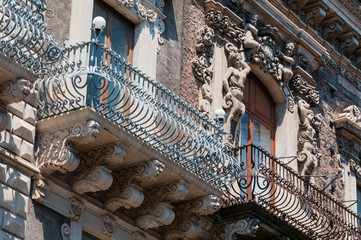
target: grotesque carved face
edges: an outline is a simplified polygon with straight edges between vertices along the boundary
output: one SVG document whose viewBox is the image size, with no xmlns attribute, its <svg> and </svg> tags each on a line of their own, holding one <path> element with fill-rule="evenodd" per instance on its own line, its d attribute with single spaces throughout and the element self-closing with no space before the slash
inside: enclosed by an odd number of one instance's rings
<svg viewBox="0 0 361 240">
<path fill-rule="evenodd" d="M 294 48 L 295 47 L 293 43 L 288 43 L 285 48 L 284 53 L 286 56 L 291 56 L 293 54 Z"/>
<path fill-rule="evenodd" d="M 207 28 L 203 34 L 203 44 L 206 46 L 211 46 L 213 43 L 213 35 L 214 35 L 212 30 Z"/>
<path fill-rule="evenodd" d="M 249 22 L 251 23 L 249 24 L 256 25 L 258 19 L 258 15 L 251 15 L 250 18 Z"/>
</svg>

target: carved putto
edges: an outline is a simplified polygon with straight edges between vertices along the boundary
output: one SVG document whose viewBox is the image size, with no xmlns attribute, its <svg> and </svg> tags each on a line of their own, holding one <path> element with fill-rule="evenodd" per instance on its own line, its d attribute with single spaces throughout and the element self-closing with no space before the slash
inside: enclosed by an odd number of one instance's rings
<svg viewBox="0 0 361 240">
<path fill-rule="evenodd" d="M 251 57 L 253 53 L 254 53 L 260 50 L 261 48 L 261 44 L 257 41 L 258 39 L 258 32 L 257 25 L 258 15 L 252 14 L 251 14 L 249 18 L 249 22 L 245 25 L 245 34 L 243 38 L 243 44 L 244 48 L 248 50 L 247 53 L 247 57 Z"/>
<path fill-rule="evenodd" d="M 297 159 L 300 164 L 301 175 L 311 175 L 314 169 L 317 165 L 320 157 L 319 149 L 317 143 L 317 135 L 320 130 L 322 118 L 321 114 L 314 115 L 314 112 L 310 109 L 310 105 L 304 100 L 299 100 L 298 105 L 298 109 L 300 122 L 300 126 L 298 140 L 298 150 Z"/>
<path fill-rule="evenodd" d="M 293 43 L 288 43 L 281 54 L 280 55 L 281 63 L 283 63 L 279 65 L 279 80 L 282 80 L 285 84 L 289 82 L 289 81 L 293 76 L 292 65 L 294 61 L 294 60 L 292 57 L 293 52 L 295 47 Z"/>
</svg>

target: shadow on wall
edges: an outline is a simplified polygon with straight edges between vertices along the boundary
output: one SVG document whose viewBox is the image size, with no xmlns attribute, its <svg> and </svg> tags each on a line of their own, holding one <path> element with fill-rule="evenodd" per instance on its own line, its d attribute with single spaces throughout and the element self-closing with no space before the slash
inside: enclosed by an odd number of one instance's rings
<svg viewBox="0 0 361 240">
<path fill-rule="evenodd" d="M 46 207 L 36 202 L 29 198 L 29 204 L 28 208 L 29 210 L 27 218 L 26 227 L 26 235 L 25 240 L 63 240 L 62 236 L 61 227 L 64 223 L 70 224 L 70 220 L 58 214 Z"/>
</svg>

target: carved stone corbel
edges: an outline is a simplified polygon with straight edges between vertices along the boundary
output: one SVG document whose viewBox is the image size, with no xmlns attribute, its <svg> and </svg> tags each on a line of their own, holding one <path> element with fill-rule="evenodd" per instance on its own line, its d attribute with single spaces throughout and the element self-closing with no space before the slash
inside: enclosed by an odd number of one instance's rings
<svg viewBox="0 0 361 240">
<path fill-rule="evenodd" d="M 74 221 L 78 221 L 80 220 L 81 212 L 83 208 L 83 202 L 77 198 L 73 197 L 69 199 L 69 218 Z"/>
<path fill-rule="evenodd" d="M 345 55 L 347 56 L 353 53 L 359 45 L 359 41 L 357 40 L 358 38 L 355 33 L 351 32 L 344 34 L 340 37 L 340 52 Z"/>
<path fill-rule="evenodd" d="M 42 204 L 45 204 L 46 200 L 46 193 L 49 189 L 49 185 L 38 175 L 35 175 L 33 178 L 34 180 L 33 184 L 32 199 Z"/>
<path fill-rule="evenodd" d="M 27 98 L 28 95 L 30 95 L 32 86 L 31 82 L 27 80 L 23 79 L 17 79 L 19 80 L 15 80 L 7 81 L 5 82 L 0 84 L 0 101 L 6 103 L 4 104 L 9 104 L 19 102 Z"/>
<path fill-rule="evenodd" d="M 103 227 L 102 229 L 102 233 L 106 235 L 107 237 L 111 237 L 113 233 L 114 229 L 115 222 L 113 218 L 112 217 L 108 215 L 104 215 L 102 218 Z"/>
<path fill-rule="evenodd" d="M 170 225 L 164 236 L 166 240 L 187 239 L 189 240 L 196 239 L 203 235 L 206 235 L 204 230 L 202 230 L 200 218 L 199 216 L 208 215 L 212 214 L 218 211 L 221 207 L 220 200 L 217 196 L 213 195 L 207 195 L 185 203 L 178 204 L 176 211 L 177 220 Z"/>
<path fill-rule="evenodd" d="M 113 178 L 110 170 L 102 166 L 98 166 L 94 168 L 86 175 L 86 177 L 74 183 L 72 187 L 73 191 L 74 191 L 79 194 L 83 194 L 87 192 L 94 192 L 107 190 L 111 185 L 113 180 Z"/>
<path fill-rule="evenodd" d="M 100 126 L 95 120 L 89 120 L 77 124 L 71 127 L 67 127 L 50 132 L 40 133 L 39 136 L 39 146 L 36 153 L 37 161 L 37 165 L 40 170 L 42 175 L 46 176 L 55 171 L 59 171 L 63 173 L 70 171 L 74 171 L 78 166 L 80 161 L 74 145 L 79 144 L 87 144 L 94 141 L 98 137 L 100 130 Z"/>
<path fill-rule="evenodd" d="M 173 221 L 175 217 L 174 207 L 169 202 L 177 202 L 181 201 L 185 198 L 188 193 L 188 188 L 187 190 L 188 183 L 181 179 L 181 180 L 171 183 L 167 185 L 156 187 L 147 192 L 152 197 L 148 198 L 148 202 L 144 208 L 139 211 L 143 215 L 136 220 L 137 226 L 143 229 L 153 228 L 166 225 L 170 225 Z"/>
<path fill-rule="evenodd" d="M 354 122 L 361 125 L 361 113 L 360 109 L 356 106 L 354 105 L 352 105 L 344 109 L 342 113 L 338 115 L 338 118 L 346 118 L 353 122 Z"/>
<path fill-rule="evenodd" d="M 237 239 L 237 236 L 242 236 L 255 237 L 259 229 L 260 220 L 256 218 L 250 218 L 246 219 L 241 219 L 234 223 L 224 225 L 220 232 L 218 234 L 219 239 L 222 240 L 230 240 Z"/>
<path fill-rule="evenodd" d="M 326 9 L 322 2 L 315 2 L 315 3 L 308 6 L 307 6 L 305 19 L 306 19 L 307 24 L 311 25 L 311 26 L 316 28 L 321 27 L 320 24 L 322 21 L 326 16 Z"/>
<path fill-rule="evenodd" d="M 168 203 L 164 202 L 160 202 L 155 206 L 154 207 L 149 214 L 139 217 L 136 221 L 136 225 L 141 228 L 145 230 L 171 224 L 173 221 L 175 217 L 175 213 L 173 210 L 173 206 Z"/>
<path fill-rule="evenodd" d="M 341 20 L 336 17 L 335 18 L 328 20 L 327 23 L 324 24 L 323 31 L 323 36 L 328 40 L 332 42 L 342 34 L 343 30 L 343 24 L 342 20 Z"/>
<path fill-rule="evenodd" d="M 157 177 L 161 174 L 164 168 L 163 164 L 157 160 L 153 160 L 139 165 L 138 166 L 125 169 L 114 175 L 116 179 L 106 195 L 107 195 L 107 199 L 105 203 L 105 208 L 112 212 L 116 211 L 119 207 L 124 207 L 127 209 L 139 207 L 143 203 L 144 197 L 141 186 L 141 182 L 150 182 L 155 181 Z"/>
</svg>

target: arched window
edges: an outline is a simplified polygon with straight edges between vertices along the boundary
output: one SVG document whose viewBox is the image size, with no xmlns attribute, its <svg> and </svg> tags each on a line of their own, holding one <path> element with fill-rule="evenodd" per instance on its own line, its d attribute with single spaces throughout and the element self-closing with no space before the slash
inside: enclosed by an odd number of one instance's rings
<svg viewBox="0 0 361 240">
<path fill-rule="evenodd" d="M 245 83 L 244 94 L 244 99 L 243 101 L 246 107 L 246 113 L 242 119 L 240 125 L 241 129 L 240 140 L 240 145 L 245 145 L 253 143 L 253 144 L 262 148 L 274 155 L 275 151 L 274 141 L 275 131 L 275 105 L 272 99 L 267 90 L 260 81 L 254 74 L 250 73 L 247 78 Z"/>
</svg>

